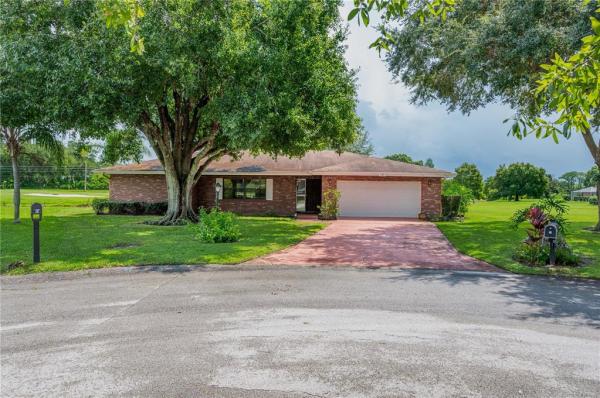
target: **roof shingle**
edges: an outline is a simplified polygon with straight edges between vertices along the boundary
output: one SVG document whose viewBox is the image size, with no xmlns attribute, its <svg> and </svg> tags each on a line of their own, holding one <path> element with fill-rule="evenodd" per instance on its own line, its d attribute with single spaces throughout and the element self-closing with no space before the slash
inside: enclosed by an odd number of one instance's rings
<svg viewBox="0 0 600 398">
<path fill-rule="evenodd" d="M 309 151 L 301 158 L 293 158 L 281 156 L 274 158 L 268 155 L 261 155 L 255 156 L 245 153 L 237 160 L 229 156 L 225 156 L 209 165 L 203 174 L 224 175 L 230 174 L 276 175 L 374 175 L 383 176 L 387 175 L 408 176 L 451 177 L 453 173 L 442 170 L 406 163 L 347 152 L 339 154 L 336 151 Z M 97 170 L 107 174 L 164 174 L 164 169 L 157 159 L 134 164 L 113 166 Z"/>
</svg>

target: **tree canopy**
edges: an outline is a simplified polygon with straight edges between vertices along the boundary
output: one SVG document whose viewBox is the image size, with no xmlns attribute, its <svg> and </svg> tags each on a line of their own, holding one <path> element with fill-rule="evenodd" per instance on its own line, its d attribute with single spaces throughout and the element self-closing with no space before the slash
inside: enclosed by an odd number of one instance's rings
<svg viewBox="0 0 600 398">
<path fill-rule="evenodd" d="M 549 182 L 546 171 L 542 168 L 537 167 L 528 163 L 514 163 L 507 166 L 501 165 L 496 171 L 492 184 L 497 196 L 507 198 L 513 198 L 517 201 L 524 196 L 539 198 L 546 195 L 548 191 L 548 186 Z"/>
<path fill-rule="evenodd" d="M 396 153 L 389 155 L 385 156 L 385 159 L 393 160 L 417 165 L 425 166 L 433 168 L 434 166 L 433 160 L 429 157 L 426 161 L 420 160 L 414 160 L 410 155 L 402 153 Z"/>
<path fill-rule="evenodd" d="M 585 172 L 570 171 L 563 174 L 559 177 L 560 181 L 564 182 L 565 186 L 567 192 L 578 189 L 583 187 L 585 178 Z"/>
<path fill-rule="evenodd" d="M 361 128 L 357 133 L 355 138 L 353 142 L 343 148 L 344 151 L 366 155 L 372 155 L 374 152 L 374 148 L 372 144 L 367 130 Z"/>
<path fill-rule="evenodd" d="M 475 164 L 464 163 L 455 169 L 456 175 L 453 180 L 462 185 L 470 189 L 475 199 L 481 199 L 483 196 L 483 178 L 479 170 Z"/>
<path fill-rule="evenodd" d="M 585 173 L 584 184 L 587 187 L 593 186 L 600 183 L 600 168 L 596 165 L 594 165 L 590 170 Z"/>
<path fill-rule="evenodd" d="M 173 223 L 196 218 L 191 205 L 191 191 L 209 162 L 225 154 L 237 155 L 243 150 L 279 155 L 300 156 L 308 150 L 330 148 L 342 149 L 355 139 L 360 122 L 355 113 L 356 104 L 354 74 L 343 59 L 345 32 L 340 23 L 337 1 L 265 1 L 199 2 L 138 0 L 144 15 L 136 21 L 135 35 L 143 39 L 143 54 L 131 50 L 131 30 L 109 27 L 97 12 L 104 3 L 70 1 L 53 3 L 55 18 L 40 28 L 27 25 L 23 26 L 24 33 L 39 29 L 52 36 L 60 46 L 53 54 L 41 53 L 45 57 L 55 57 L 61 68 L 46 71 L 57 87 L 49 102 L 55 120 L 93 136 L 102 136 L 119 126 L 143 132 L 165 169 L 170 207 L 161 223 Z M 15 8 L 11 11 L 21 17 L 8 20 L 26 20 L 36 13 L 37 2 Z"/>
<path fill-rule="evenodd" d="M 401 26 L 389 29 L 393 44 L 385 58 L 390 71 L 412 90 L 412 100 L 419 105 L 438 99 L 451 110 L 457 109 L 467 113 L 498 99 L 515 109 L 528 108 L 534 100 L 530 94 L 536 86 L 537 73 L 541 71 L 540 64 L 548 62 L 554 53 L 573 54 L 580 46 L 580 38 L 590 32 L 589 19 L 593 9 L 583 5 L 580 0 L 533 0 L 529 1 L 513 0 L 485 2 L 478 0 L 464 0 L 456 3 L 454 11 L 449 14 L 443 23 L 435 19 L 418 20 L 406 18 Z"/>
</svg>

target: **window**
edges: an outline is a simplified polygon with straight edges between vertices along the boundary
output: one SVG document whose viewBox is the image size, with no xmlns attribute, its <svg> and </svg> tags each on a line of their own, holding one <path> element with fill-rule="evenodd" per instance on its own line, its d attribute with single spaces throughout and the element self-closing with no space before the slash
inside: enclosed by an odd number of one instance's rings
<svg viewBox="0 0 600 398">
<path fill-rule="evenodd" d="M 266 179 L 223 179 L 223 199 L 266 199 Z"/>
</svg>

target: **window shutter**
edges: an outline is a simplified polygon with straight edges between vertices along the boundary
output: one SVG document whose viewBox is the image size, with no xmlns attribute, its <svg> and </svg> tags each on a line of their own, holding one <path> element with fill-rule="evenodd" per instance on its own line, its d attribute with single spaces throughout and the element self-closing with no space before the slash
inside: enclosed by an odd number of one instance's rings
<svg viewBox="0 0 600 398">
<path fill-rule="evenodd" d="M 266 179 L 266 200 L 273 200 L 273 179 Z"/>
<path fill-rule="evenodd" d="M 216 184 L 220 184 L 221 185 L 221 189 L 218 195 L 219 196 L 218 199 L 221 200 L 223 199 L 223 193 L 224 187 L 223 178 L 215 178 L 215 195 L 216 193 Z"/>
</svg>

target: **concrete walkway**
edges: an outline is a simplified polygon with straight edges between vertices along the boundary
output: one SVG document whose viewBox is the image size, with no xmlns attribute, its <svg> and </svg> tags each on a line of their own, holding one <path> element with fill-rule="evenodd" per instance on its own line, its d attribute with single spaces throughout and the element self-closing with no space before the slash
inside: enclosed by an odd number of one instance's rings
<svg viewBox="0 0 600 398">
<path fill-rule="evenodd" d="M 347 218 L 335 221 L 318 233 L 290 248 L 249 261 L 248 264 L 261 265 L 347 265 L 362 267 L 417 268 L 478 271 L 499 271 L 499 269 L 481 261 L 457 252 L 434 224 L 417 220 L 399 219 L 351 219 Z"/>
</svg>

